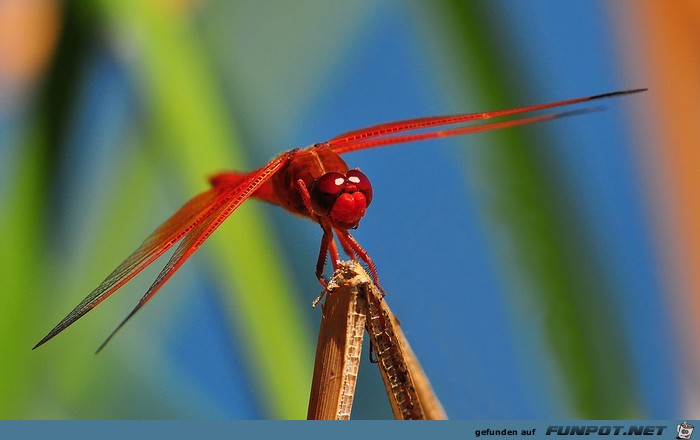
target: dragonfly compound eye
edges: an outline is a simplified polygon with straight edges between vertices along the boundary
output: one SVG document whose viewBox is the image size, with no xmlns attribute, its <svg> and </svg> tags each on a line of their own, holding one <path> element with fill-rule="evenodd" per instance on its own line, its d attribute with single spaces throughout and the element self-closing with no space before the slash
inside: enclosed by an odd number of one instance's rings
<svg viewBox="0 0 700 440">
<path fill-rule="evenodd" d="M 372 200 L 373 194 L 373 190 L 370 182 L 366 175 L 357 169 L 354 169 L 347 172 L 346 176 L 348 181 L 348 185 L 353 184 L 356 188 L 356 190 L 362 193 L 365 197 L 366 201 L 366 205 L 369 206 Z"/>
<path fill-rule="evenodd" d="M 366 209 L 372 198 L 372 189 L 368 178 L 358 170 L 351 170 L 344 174 L 333 172 L 327 173 L 314 182 L 310 193 L 312 206 L 316 214 L 329 217 L 335 227 L 346 229 L 356 228 L 361 218 L 365 215 Z"/>
<path fill-rule="evenodd" d="M 329 172 L 318 178 L 312 185 L 310 194 L 312 206 L 316 213 L 322 215 L 328 215 L 330 212 L 336 200 L 343 191 L 346 184 L 346 176 L 338 172 Z"/>
</svg>

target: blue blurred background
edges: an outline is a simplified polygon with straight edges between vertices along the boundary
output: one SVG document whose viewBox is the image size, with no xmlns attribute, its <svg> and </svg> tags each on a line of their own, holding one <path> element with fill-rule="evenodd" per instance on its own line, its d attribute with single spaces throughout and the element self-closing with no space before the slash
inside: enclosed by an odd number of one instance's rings
<svg viewBox="0 0 700 440">
<path fill-rule="evenodd" d="M 309 305 L 321 290 L 314 275 L 321 228 L 278 208 L 252 200 L 235 213 L 98 357 L 93 351 L 138 300 L 166 261 L 159 261 L 65 333 L 34 352 L 29 349 L 179 206 L 206 187 L 206 177 L 222 169 L 248 170 L 262 165 L 281 151 L 320 142 L 348 130 L 409 117 L 494 110 L 645 86 L 650 92 L 605 102 L 605 110 L 537 125 L 347 154 L 345 160 L 371 177 L 376 197 L 355 236 L 375 260 L 388 300 L 451 419 L 604 418 L 698 418 L 697 395 L 687 387 L 698 386 L 692 319 L 677 320 L 678 304 L 696 296 L 698 284 L 683 287 L 665 242 L 671 234 L 661 209 L 672 209 L 665 194 L 689 194 L 697 188 L 667 188 L 659 183 L 655 162 L 641 135 L 654 123 L 641 109 L 654 107 L 660 77 L 644 70 L 643 52 L 655 48 L 636 39 L 648 16 L 630 14 L 633 2 L 573 1 L 301 2 L 200 0 L 64 2 L 8 0 L 0 3 L 5 22 L 20 23 L 0 33 L 0 256 L 0 357 L 0 418 L 303 418 L 306 412 L 320 312 Z M 377 368 L 365 359 L 362 364 L 353 418 L 391 418 L 391 413 Z"/>
</svg>

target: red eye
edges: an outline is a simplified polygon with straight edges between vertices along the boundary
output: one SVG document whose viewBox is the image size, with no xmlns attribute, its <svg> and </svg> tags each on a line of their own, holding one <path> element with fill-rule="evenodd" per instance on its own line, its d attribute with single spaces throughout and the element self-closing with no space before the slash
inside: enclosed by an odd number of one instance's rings
<svg viewBox="0 0 700 440">
<path fill-rule="evenodd" d="M 366 200 L 366 205 L 369 206 L 372 200 L 373 190 L 370 182 L 366 175 L 364 175 L 360 170 L 355 169 L 347 172 L 346 176 L 347 178 L 348 184 L 352 184 L 356 186 L 357 190 L 365 196 Z"/>
<path fill-rule="evenodd" d="M 343 174 L 336 172 L 331 172 L 325 174 L 316 180 L 312 186 L 310 194 L 312 206 L 315 212 L 322 215 L 328 215 L 332 208 L 334 203 L 345 187 L 346 183 L 346 178 Z"/>
</svg>

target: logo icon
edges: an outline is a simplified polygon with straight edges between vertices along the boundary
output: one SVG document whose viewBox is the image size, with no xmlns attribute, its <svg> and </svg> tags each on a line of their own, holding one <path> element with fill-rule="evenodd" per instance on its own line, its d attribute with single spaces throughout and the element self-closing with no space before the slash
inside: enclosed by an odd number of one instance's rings
<svg viewBox="0 0 700 440">
<path fill-rule="evenodd" d="M 686 440 L 690 439 L 694 428 L 694 425 L 689 424 L 686 420 L 684 422 L 678 425 L 677 426 L 677 439 L 682 439 Z"/>
</svg>

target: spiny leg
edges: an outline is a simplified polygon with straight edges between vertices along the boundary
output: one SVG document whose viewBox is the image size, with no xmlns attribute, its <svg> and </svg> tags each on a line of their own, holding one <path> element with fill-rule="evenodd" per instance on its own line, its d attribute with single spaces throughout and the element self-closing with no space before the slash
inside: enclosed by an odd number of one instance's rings
<svg viewBox="0 0 700 440">
<path fill-rule="evenodd" d="M 357 261 L 358 257 L 356 252 L 355 251 L 348 243 L 340 238 L 342 231 L 336 228 L 335 231 L 339 238 L 339 240 L 344 251 L 351 259 Z"/>
<path fill-rule="evenodd" d="M 329 244 L 329 253 L 331 257 L 331 260 L 334 270 L 338 270 L 338 263 L 340 259 L 338 251 L 337 246 L 334 239 L 332 238 Z"/>
<path fill-rule="evenodd" d="M 304 205 L 312 219 L 317 220 L 318 222 L 318 218 L 315 214 L 313 208 L 311 204 L 311 199 L 310 194 L 307 187 L 305 183 L 302 179 L 297 179 L 297 185 Z"/>
<path fill-rule="evenodd" d="M 323 271 L 325 266 L 326 258 L 327 252 L 328 254 L 330 244 L 333 242 L 333 235 L 332 228 L 328 225 L 324 225 L 322 221 L 321 225 L 324 232 L 321 241 L 316 267 L 316 275 L 319 281 L 326 290 L 328 285 L 323 277 Z M 337 248 L 335 251 L 337 257 Z"/>
<path fill-rule="evenodd" d="M 297 179 L 297 185 L 304 205 L 312 219 L 316 220 L 321 226 L 324 232 L 321 241 L 319 253 L 316 268 L 316 275 L 319 281 L 326 290 L 327 284 L 323 277 L 323 270 L 325 266 L 326 254 L 330 251 L 334 269 L 339 256 L 338 255 L 337 248 L 333 240 L 333 234 L 331 225 L 326 221 L 315 214 L 312 207 L 310 194 L 306 185 L 302 179 Z"/>
<path fill-rule="evenodd" d="M 325 265 L 326 253 L 330 252 L 334 269 L 337 269 L 337 263 L 339 259 L 337 248 L 334 241 L 332 229 L 327 223 L 321 220 L 321 225 L 324 231 L 321 241 L 316 268 L 316 276 L 324 289 L 312 303 L 312 307 L 315 307 L 322 299 L 328 290 L 328 286 L 323 276 L 323 270 Z"/>
<path fill-rule="evenodd" d="M 376 267 L 371 258 L 361 246 L 350 234 L 347 230 L 336 229 L 336 232 L 341 243 L 344 249 L 350 248 L 361 259 L 366 263 L 368 267 L 375 284 L 384 297 L 385 293 L 379 282 Z"/>
</svg>

